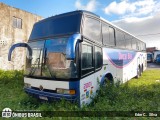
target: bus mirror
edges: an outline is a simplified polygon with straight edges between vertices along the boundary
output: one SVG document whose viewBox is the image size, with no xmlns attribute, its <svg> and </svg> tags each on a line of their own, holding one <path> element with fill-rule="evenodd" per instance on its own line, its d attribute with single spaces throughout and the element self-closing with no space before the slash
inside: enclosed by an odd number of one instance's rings
<svg viewBox="0 0 160 120">
<path fill-rule="evenodd" d="M 28 44 L 26 43 L 18 43 L 13 45 L 12 45 L 9 51 L 8 56 L 8 61 L 12 61 L 11 60 L 12 51 L 17 47 L 26 47 L 27 48 L 29 52 L 29 56 L 31 56 L 28 58 L 32 58 L 32 50 Z"/>
<path fill-rule="evenodd" d="M 67 44 L 66 53 L 66 58 L 68 59 L 72 59 L 72 61 L 75 57 L 75 47 L 77 43 L 78 42 L 82 42 L 82 36 L 81 38 L 80 34 L 74 34 L 74 35 L 70 37 Z"/>
<path fill-rule="evenodd" d="M 81 35 L 80 39 L 78 39 L 79 42 L 83 42 L 83 36 Z"/>
<path fill-rule="evenodd" d="M 83 39 L 78 39 L 79 42 L 83 42 Z"/>
</svg>

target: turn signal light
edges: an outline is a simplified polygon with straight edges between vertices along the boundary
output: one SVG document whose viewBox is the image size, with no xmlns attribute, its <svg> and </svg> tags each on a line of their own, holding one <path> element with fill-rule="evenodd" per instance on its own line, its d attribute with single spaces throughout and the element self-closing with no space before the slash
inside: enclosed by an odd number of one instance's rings
<svg viewBox="0 0 160 120">
<path fill-rule="evenodd" d="M 58 88 L 56 89 L 57 93 L 62 94 L 69 94 L 74 95 L 76 93 L 75 90 L 71 90 Z"/>
</svg>

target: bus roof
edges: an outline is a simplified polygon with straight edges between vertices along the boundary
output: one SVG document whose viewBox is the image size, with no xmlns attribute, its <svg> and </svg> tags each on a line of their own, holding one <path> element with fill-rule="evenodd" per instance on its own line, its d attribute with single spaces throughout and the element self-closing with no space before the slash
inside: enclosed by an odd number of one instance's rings
<svg viewBox="0 0 160 120">
<path fill-rule="evenodd" d="M 112 23 L 101 17 L 100 18 L 101 20 L 107 23 L 120 30 L 132 36 L 142 42 L 144 43 L 146 42 L 144 42 L 132 34 L 128 32 L 117 26 Z"/>
<path fill-rule="evenodd" d="M 56 15 L 43 19 L 36 23 L 36 24 L 44 21 L 47 21 L 54 18 L 64 16 L 75 14 L 79 14 L 77 13 L 82 14 L 86 14 L 100 18 L 101 17 L 91 12 L 84 10 L 76 10 L 78 11 L 73 11 L 69 12 Z"/>
<path fill-rule="evenodd" d="M 144 43 L 146 42 L 144 42 L 135 36 L 128 32 L 117 26 L 112 23 L 101 17 L 100 16 L 88 11 L 84 10 L 78 10 L 76 11 L 75 11 L 64 13 L 58 15 L 52 16 L 48 18 L 42 20 L 34 24 L 36 25 L 37 24 L 41 24 L 43 22 L 52 20 L 52 19 L 64 16 L 67 16 L 77 14 L 83 14 L 92 16 L 97 18 L 100 19 L 100 20 L 105 22 L 118 29 L 132 36 L 138 40 Z"/>
</svg>

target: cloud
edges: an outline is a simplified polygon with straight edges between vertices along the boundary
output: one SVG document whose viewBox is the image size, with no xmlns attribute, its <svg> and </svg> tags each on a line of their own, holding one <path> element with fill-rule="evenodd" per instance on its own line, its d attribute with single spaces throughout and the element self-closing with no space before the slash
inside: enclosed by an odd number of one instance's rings
<svg viewBox="0 0 160 120">
<path fill-rule="evenodd" d="M 89 2 L 85 5 L 84 6 L 81 2 L 83 1 L 81 0 L 77 0 L 75 3 L 75 7 L 79 10 L 84 10 L 91 11 L 95 11 L 98 3 L 96 0 L 89 0 Z"/>
<path fill-rule="evenodd" d="M 104 12 L 109 15 L 112 14 L 123 15 L 122 18 L 126 17 L 141 16 L 145 16 L 150 15 L 156 13 L 160 11 L 160 1 L 152 0 L 141 0 L 133 2 L 131 2 L 128 0 L 122 0 L 122 1 L 118 3 L 115 1 L 111 3 L 107 6 L 104 8 Z"/>
<path fill-rule="evenodd" d="M 159 33 L 160 33 L 160 26 L 159 28 L 160 20 L 160 12 L 152 16 L 149 16 L 141 18 L 133 17 L 129 18 L 125 18 L 121 20 L 113 21 L 112 23 L 127 31 L 132 34 L 136 36 L 142 40 L 147 43 L 147 47 L 159 47 L 160 50 L 160 34 L 156 34 Z"/>
<path fill-rule="evenodd" d="M 136 8 L 137 7 L 133 6 L 126 1 L 121 1 L 123 2 L 118 3 L 116 1 L 112 2 L 110 5 L 109 3 L 109 7 L 108 5 L 104 10 L 106 14 L 111 14 L 112 13 L 120 15 L 125 14 L 127 12 L 134 12 Z"/>
</svg>

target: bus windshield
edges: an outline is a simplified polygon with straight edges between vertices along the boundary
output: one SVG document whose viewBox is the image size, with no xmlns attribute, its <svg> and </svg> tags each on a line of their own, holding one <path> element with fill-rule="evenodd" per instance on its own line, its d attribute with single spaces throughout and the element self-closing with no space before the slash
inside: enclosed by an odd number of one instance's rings
<svg viewBox="0 0 160 120">
<path fill-rule="evenodd" d="M 29 58 L 29 55 L 27 54 L 26 62 L 26 66 L 25 75 L 36 77 L 41 77 L 54 78 L 52 79 L 58 78 L 62 79 L 77 78 L 76 65 L 75 60 L 67 60 L 66 57 L 66 50 L 68 41 L 68 37 L 63 37 L 59 38 L 51 39 L 41 40 L 43 41 L 30 42 L 29 44 L 32 50 L 32 58 Z"/>
<path fill-rule="evenodd" d="M 35 24 L 32 31 L 30 36 L 29 41 L 37 39 L 43 39 L 43 38 L 56 36 L 69 34 L 78 33 L 80 32 L 80 28 L 81 16 L 80 14 L 72 14 L 68 15 L 61 15 L 52 17 L 41 21 Z"/>
</svg>

